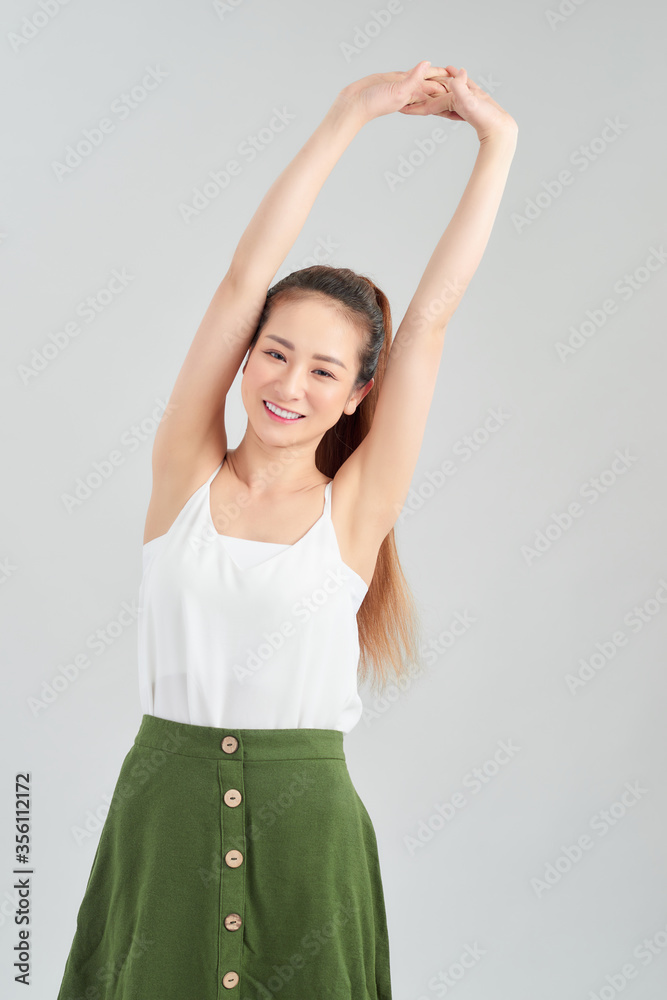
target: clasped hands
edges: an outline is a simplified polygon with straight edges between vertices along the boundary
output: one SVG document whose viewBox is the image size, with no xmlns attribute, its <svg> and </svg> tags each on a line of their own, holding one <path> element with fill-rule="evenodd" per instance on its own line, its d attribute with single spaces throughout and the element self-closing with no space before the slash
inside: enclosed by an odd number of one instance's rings
<svg viewBox="0 0 667 1000">
<path fill-rule="evenodd" d="M 498 131 L 518 131 L 515 120 L 477 84 L 467 76 L 466 70 L 449 65 L 445 67 L 432 66 L 429 61 L 421 61 L 412 70 L 371 74 L 345 87 L 340 93 L 342 99 L 359 110 L 369 120 L 397 111 L 404 114 L 434 115 L 458 121 L 466 121 L 474 128 L 481 141 Z"/>
</svg>

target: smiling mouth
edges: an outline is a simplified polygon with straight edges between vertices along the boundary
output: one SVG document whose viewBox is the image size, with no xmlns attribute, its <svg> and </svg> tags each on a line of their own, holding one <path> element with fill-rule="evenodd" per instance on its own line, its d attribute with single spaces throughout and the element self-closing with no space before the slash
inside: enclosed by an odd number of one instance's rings
<svg viewBox="0 0 667 1000">
<path fill-rule="evenodd" d="M 270 401 L 264 400 L 263 401 L 264 406 L 274 415 L 287 420 L 294 420 L 305 417 L 304 415 L 278 406 Z"/>
</svg>

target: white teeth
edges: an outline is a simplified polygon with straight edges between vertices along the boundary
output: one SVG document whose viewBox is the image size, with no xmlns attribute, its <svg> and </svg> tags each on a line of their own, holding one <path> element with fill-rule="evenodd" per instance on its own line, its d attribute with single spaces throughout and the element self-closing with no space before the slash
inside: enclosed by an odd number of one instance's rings
<svg viewBox="0 0 667 1000">
<path fill-rule="evenodd" d="M 290 412 L 277 407 L 267 401 L 264 401 L 268 409 L 280 416 L 284 418 L 291 419 L 299 419 L 301 415 Z"/>
</svg>

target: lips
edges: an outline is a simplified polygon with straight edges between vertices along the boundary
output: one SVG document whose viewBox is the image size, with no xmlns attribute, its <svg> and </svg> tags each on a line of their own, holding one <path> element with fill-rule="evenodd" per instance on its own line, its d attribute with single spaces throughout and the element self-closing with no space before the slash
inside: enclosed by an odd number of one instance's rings
<svg viewBox="0 0 667 1000">
<path fill-rule="evenodd" d="M 304 415 L 300 414 L 296 411 L 291 411 L 284 407 L 280 407 L 276 404 L 271 401 L 263 400 L 263 404 L 264 404 L 268 412 L 273 416 L 279 419 L 287 421 L 293 421 L 304 417 Z M 295 417 L 281 417 L 280 414 L 273 413 L 266 404 L 271 402 L 271 405 L 284 410 L 288 413 L 295 414 Z"/>
</svg>

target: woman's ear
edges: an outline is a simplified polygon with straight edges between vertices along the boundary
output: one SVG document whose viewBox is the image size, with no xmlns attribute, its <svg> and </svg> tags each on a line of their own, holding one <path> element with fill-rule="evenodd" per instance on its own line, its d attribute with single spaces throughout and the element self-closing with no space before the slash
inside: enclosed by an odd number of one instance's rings
<svg viewBox="0 0 667 1000">
<path fill-rule="evenodd" d="M 356 409 L 360 404 L 363 399 L 371 389 L 373 386 L 375 381 L 372 377 L 365 385 L 362 390 L 360 397 L 357 399 L 353 410 L 349 411 L 350 416 Z M 346 407 L 347 407 L 352 400 L 347 400 Z M 347 411 L 344 407 L 344 412 L 348 412 Z"/>
<path fill-rule="evenodd" d="M 243 365 L 241 370 L 242 374 L 244 374 L 251 355 L 254 348 L 254 344 L 253 347 L 249 348 L 247 354 L 246 359 Z"/>
<path fill-rule="evenodd" d="M 376 379 L 371 378 L 366 384 L 363 388 L 362 393 L 360 397 L 357 402 L 357 405 L 359 405 L 363 399 L 372 388 Z"/>
</svg>

